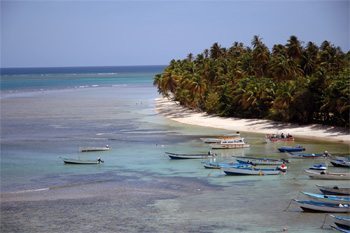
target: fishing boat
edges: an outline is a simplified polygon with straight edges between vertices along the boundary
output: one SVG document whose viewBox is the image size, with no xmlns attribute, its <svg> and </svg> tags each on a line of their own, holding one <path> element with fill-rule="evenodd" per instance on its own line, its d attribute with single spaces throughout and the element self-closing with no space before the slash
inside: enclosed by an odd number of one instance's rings
<svg viewBox="0 0 350 233">
<path fill-rule="evenodd" d="M 164 152 L 171 158 L 169 159 L 204 159 L 213 157 L 216 155 L 209 152 L 207 154 L 203 153 L 199 154 L 181 154 L 168 152 Z"/>
<path fill-rule="evenodd" d="M 301 192 L 305 195 L 311 198 L 315 199 L 319 201 L 331 203 L 335 203 L 340 204 L 338 203 L 346 204 L 350 204 L 350 196 L 346 196 L 332 195 L 319 194 L 306 192 Z"/>
<path fill-rule="evenodd" d="M 285 163 L 282 164 L 277 166 L 278 167 L 276 168 L 282 172 L 286 172 L 287 171 L 287 167 Z"/>
<path fill-rule="evenodd" d="M 321 172 L 313 170 L 305 169 L 307 170 L 304 170 L 310 178 L 315 179 L 332 180 L 350 180 L 350 173 L 336 173 L 325 171 L 321 171 Z"/>
<path fill-rule="evenodd" d="M 349 213 L 350 211 L 349 205 L 345 204 L 339 204 L 322 202 L 310 200 L 298 200 L 294 199 L 294 201 L 298 203 L 300 208 L 304 210 L 302 211 L 309 212 L 323 212 L 342 213 Z"/>
<path fill-rule="evenodd" d="M 228 175 L 232 176 L 235 175 L 276 175 L 280 174 L 280 171 L 278 169 L 274 168 L 263 168 L 247 167 L 244 167 L 240 168 L 227 168 L 223 170 L 227 176 Z"/>
<path fill-rule="evenodd" d="M 294 147 L 288 146 L 284 146 L 277 149 L 281 152 L 296 152 L 305 151 L 305 148 L 302 146 L 299 145 Z"/>
<path fill-rule="evenodd" d="M 253 166 L 249 164 L 244 164 L 229 162 L 225 163 L 211 162 L 210 161 L 203 164 L 206 169 L 214 169 L 229 168 L 233 167 L 234 168 L 245 167 L 249 167 Z"/>
<path fill-rule="evenodd" d="M 330 195 L 350 195 L 350 187 L 346 187 L 332 186 L 326 186 L 316 185 L 323 194 Z"/>
<path fill-rule="evenodd" d="M 350 217 L 348 216 L 340 216 L 330 215 L 333 219 L 334 222 L 336 226 L 342 228 L 340 229 L 348 230 L 349 232 L 350 228 Z"/>
<path fill-rule="evenodd" d="M 265 158 L 247 157 L 235 157 L 235 158 L 238 163 L 242 163 L 242 164 L 246 163 L 254 165 L 282 165 L 283 163 L 287 163 L 290 161 L 283 159 L 279 160 L 275 159 Z"/>
<path fill-rule="evenodd" d="M 265 140 L 268 142 L 287 142 L 294 141 L 294 137 L 293 136 L 289 134 L 285 135 L 283 133 L 281 134 L 269 134 L 265 135 Z"/>
<path fill-rule="evenodd" d="M 81 152 L 89 152 L 104 151 L 109 151 L 110 149 L 111 148 L 107 145 L 103 147 L 80 147 L 79 150 Z"/>
<path fill-rule="evenodd" d="M 341 159 L 331 159 L 330 162 L 333 166 L 337 167 L 341 167 L 350 168 L 350 161 L 348 161 Z"/>
<path fill-rule="evenodd" d="M 319 158 L 324 156 L 324 154 L 322 153 L 302 153 L 288 152 L 288 155 L 294 158 Z"/>
<path fill-rule="evenodd" d="M 321 170 L 322 171 L 327 170 L 327 165 L 323 163 L 319 163 L 321 164 L 313 164 L 312 167 L 308 168 L 311 170 Z"/>
<path fill-rule="evenodd" d="M 220 142 L 211 144 L 211 148 L 214 149 L 231 149 L 242 148 L 246 148 L 250 146 L 250 145 L 245 143 L 244 140 L 244 138 L 242 138 L 238 137 L 240 138 L 225 140 L 221 140 Z"/>
<path fill-rule="evenodd" d="M 103 163 L 105 162 L 99 158 L 95 160 L 86 160 L 78 159 L 66 158 L 62 158 L 62 159 L 64 163 L 65 164 L 82 165 L 91 165 Z"/>
</svg>

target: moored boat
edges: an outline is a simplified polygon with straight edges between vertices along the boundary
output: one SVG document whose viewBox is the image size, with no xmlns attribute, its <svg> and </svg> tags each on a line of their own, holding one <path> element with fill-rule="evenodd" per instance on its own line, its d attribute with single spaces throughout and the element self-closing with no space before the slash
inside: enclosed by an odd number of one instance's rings
<svg viewBox="0 0 350 233">
<path fill-rule="evenodd" d="M 320 191 L 324 194 L 329 195 L 350 195 L 350 187 L 346 187 L 332 186 L 326 186 L 316 185 Z"/>
<path fill-rule="evenodd" d="M 265 138 L 267 142 L 285 142 L 294 141 L 294 137 L 293 136 L 289 134 L 285 135 L 283 133 L 281 134 L 269 134 L 265 135 Z"/>
<path fill-rule="evenodd" d="M 205 143 L 219 143 L 223 140 L 231 140 L 235 139 L 240 138 L 240 134 L 238 131 L 237 133 L 229 134 L 222 136 L 213 137 L 201 138 L 199 139 Z"/>
<path fill-rule="evenodd" d="M 350 228 L 350 217 L 348 216 L 340 216 L 330 215 L 333 219 L 334 222 L 336 226 L 340 227 L 342 229 L 348 230 L 349 232 Z"/>
<path fill-rule="evenodd" d="M 66 158 L 62 158 L 62 159 L 64 163 L 65 164 L 82 165 L 91 165 L 103 163 L 105 162 L 99 158 L 95 160 L 84 160 L 80 159 Z"/>
<path fill-rule="evenodd" d="M 288 163 L 288 160 L 283 159 L 279 160 L 275 159 L 265 158 L 247 157 L 235 157 L 236 161 L 239 163 L 246 163 L 254 165 L 281 165 L 284 163 Z"/>
<path fill-rule="evenodd" d="M 277 149 L 281 152 L 298 152 L 305 151 L 305 148 L 302 146 L 299 145 L 294 147 L 290 146 L 286 146 L 280 147 Z"/>
<path fill-rule="evenodd" d="M 313 170 L 305 169 L 307 170 L 304 170 L 310 178 L 315 179 L 333 180 L 350 180 L 350 173 L 337 173 L 325 171 L 321 171 L 321 172 Z"/>
<path fill-rule="evenodd" d="M 333 166 L 337 167 L 341 167 L 350 168 L 350 161 L 348 161 L 341 159 L 331 159 L 330 162 Z"/>
<path fill-rule="evenodd" d="M 181 154 L 168 152 L 164 152 L 169 156 L 170 159 L 203 159 L 210 158 L 215 156 L 216 155 L 209 152 L 207 154 L 203 153 L 197 154 Z"/>
<path fill-rule="evenodd" d="M 109 151 L 110 149 L 111 148 L 107 145 L 103 147 L 80 147 L 79 150 L 81 152 L 89 152 L 104 151 Z"/>
<path fill-rule="evenodd" d="M 295 202 L 297 202 L 300 208 L 304 210 L 302 211 L 309 212 L 322 212 L 341 213 L 349 213 L 350 211 L 349 205 L 345 204 L 328 203 L 310 200 L 298 200 L 294 199 Z"/>
<path fill-rule="evenodd" d="M 211 144 L 211 148 L 214 149 L 229 149 L 246 148 L 250 146 L 250 145 L 245 143 L 244 140 L 244 138 L 234 138 L 236 139 L 222 140 L 220 142 Z"/>
<path fill-rule="evenodd" d="M 339 203 L 346 204 L 350 204 L 350 196 L 346 196 L 332 195 L 319 194 L 306 192 L 301 192 L 305 195 L 311 198 L 315 199 L 319 201 L 333 203 L 341 204 Z"/>
<path fill-rule="evenodd" d="M 232 176 L 235 175 L 261 175 L 259 176 L 266 175 L 276 175 L 280 174 L 280 170 L 279 170 L 275 168 L 268 169 L 270 168 L 263 168 L 247 167 L 244 167 L 240 168 L 227 168 L 223 170 L 227 176 L 228 175 Z"/>
<path fill-rule="evenodd" d="M 345 229 L 337 226 L 332 226 L 330 227 L 340 232 L 345 233 L 350 233 L 350 230 Z"/>
<path fill-rule="evenodd" d="M 322 153 L 302 153 L 288 152 L 288 155 L 294 158 L 319 158 L 324 156 L 324 154 Z"/>
</svg>

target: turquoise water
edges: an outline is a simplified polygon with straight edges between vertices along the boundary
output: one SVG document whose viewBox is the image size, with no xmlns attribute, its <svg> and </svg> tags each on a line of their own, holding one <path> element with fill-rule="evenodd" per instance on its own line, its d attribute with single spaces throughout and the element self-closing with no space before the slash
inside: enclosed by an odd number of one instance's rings
<svg viewBox="0 0 350 233">
<path fill-rule="evenodd" d="M 155 99 L 159 96 L 152 84 L 154 74 L 161 72 L 162 66 L 152 70 L 138 68 L 125 71 L 85 72 L 75 73 L 53 72 L 45 74 L 39 72 L 8 74 L 2 76 L 1 111 L 1 159 L 2 227 L 5 231 L 48 232 L 77 231 L 96 232 L 272 232 L 280 232 L 284 227 L 293 232 L 320 232 L 324 214 L 304 214 L 293 204 L 288 211 L 284 211 L 292 198 L 302 198 L 300 191 L 318 192 L 314 184 L 347 184 L 347 182 L 321 181 L 311 180 L 303 174 L 302 170 L 324 159 L 310 160 L 294 159 L 288 164 L 289 170 L 286 175 L 266 177 L 227 177 L 221 170 L 204 170 L 202 160 L 174 161 L 165 156 L 164 151 L 184 153 L 208 152 L 209 148 L 198 139 L 204 136 L 231 133 L 224 130 L 185 125 L 166 119 L 155 112 Z M 287 158 L 286 154 L 277 152 L 278 147 L 285 144 L 264 143 L 264 135 L 245 132 L 240 132 L 252 147 L 244 149 L 218 151 L 217 161 L 232 160 L 232 155 Z M 305 140 L 289 144 L 303 144 L 311 154 L 327 150 L 332 153 L 349 153 L 349 145 Z M 76 166 L 64 165 L 60 157 L 96 159 L 99 155 L 106 163 L 95 166 Z M 78 153 L 80 146 L 102 146 L 107 144 L 113 149 L 107 152 Z M 66 220 L 71 218 L 70 228 L 61 227 Z M 25 221 L 27 213 L 34 217 L 33 221 Z M 95 218 L 99 219 L 104 228 L 95 222 Z M 7 199 L 15 198 L 21 205 Z M 140 225 L 135 227 L 135 221 Z M 338 171 L 345 170 L 332 168 Z"/>
</svg>

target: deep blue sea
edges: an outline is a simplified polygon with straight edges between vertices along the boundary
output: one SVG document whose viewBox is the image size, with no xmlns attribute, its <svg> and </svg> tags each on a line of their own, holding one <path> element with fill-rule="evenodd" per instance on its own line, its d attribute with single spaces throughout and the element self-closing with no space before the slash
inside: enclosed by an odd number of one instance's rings
<svg viewBox="0 0 350 233">
<path fill-rule="evenodd" d="M 135 66 L 131 67 L 85 67 L 1 69 L 1 187 L 1 232 L 233 232 L 280 232 L 284 229 L 294 232 L 328 232 L 320 228 L 326 215 L 302 213 L 296 205 L 285 211 L 292 198 L 304 198 L 299 191 L 319 192 L 314 184 L 347 185 L 344 181 L 324 181 L 310 180 L 302 170 L 324 159 L 295 160 L 288 164 L 289 170 L 286 175 L 267 177 L 227 177 L 221 170 L 204 170 L 203 161 L 198 160 L 172 161 L 165 155 L 166 151 L 182 153 L 206 153 L 210 148 L 200 141 L 200 137 L 232 133 L 224 130 L 186 125 L 172 121 L 157 113 L 154 100 L 160 96 L 153 84 L 154 75 L 162 72 L 165 66 Z M 246 132 L 240 133 L 252 147 L 244 149 L 218 151 L 217 161 L 232 161 L 232 155 L 283 158 L 287 157 L 276 149 L 283 144 L 265 143 L 264 135 Z M 317 153 L 327 150 L 333 153 L 348 153 L 349 145 L 298 139 L 294 144 L 303 144 L 309 153 Z M 63 165 L 62 157 L 86 159 L 95 159 L 100 156 L 105 164 L 86 166 Z M 80 153 L 78 147 L 109 145 L 112 149 L 107 152 Z"/>
</svg>

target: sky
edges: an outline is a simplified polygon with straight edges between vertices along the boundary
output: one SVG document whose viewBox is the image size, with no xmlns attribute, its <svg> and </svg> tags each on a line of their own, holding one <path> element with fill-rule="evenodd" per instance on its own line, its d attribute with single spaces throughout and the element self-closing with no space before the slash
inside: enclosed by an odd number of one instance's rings
<svg viewBox="0 0 350 233">
<path fill-rule="evenodd" d="M 216 42 L 227 48 L 237 41 L 249 46 L 254 35 L 260 36 L 265 44 L 270 48 L 275 44 L 286 44 L 291 35 L 295 35 L 305 45 L 309 40 L 319 45 L 326 39 L 346 52 L 350 50 L 349 27 L 349 0 L 299 0 L 289 1 L 285 0 L 225 1 L 201 1 L 197 0 L 187 1 L 156 0 L 152 1 L 112 1 L 66 1 L 62 0 L 50 1 L 31 1 L 1 0 L 1 67 L 52 67 L 75 66 L 116 66 L 139 65 L 166 65 L 173 59 L 183 59 L 190 53 L 195 55 L 210 47 Z"/>
</svg>

